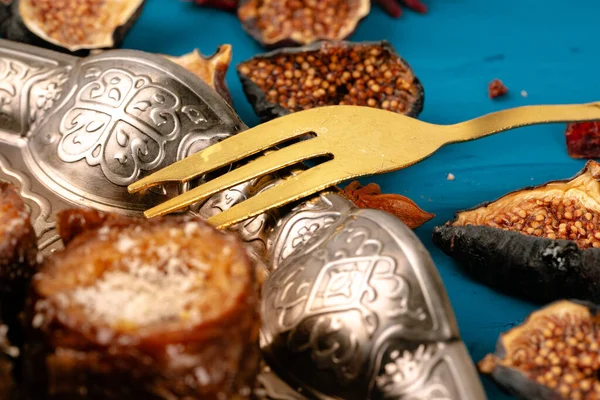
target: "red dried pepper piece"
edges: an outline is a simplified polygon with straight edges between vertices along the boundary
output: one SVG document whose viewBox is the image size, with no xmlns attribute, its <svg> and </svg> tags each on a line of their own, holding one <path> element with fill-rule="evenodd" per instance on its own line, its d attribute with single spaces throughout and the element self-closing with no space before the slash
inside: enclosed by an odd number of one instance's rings
<svg viewBox="0 0 600 400">
<path fill-rule="evenodd" d="M 382 194 L 380 186 L 374 183 L 363 186 L 357 181 L 353 181 L 343 189 L 342 195 L 352 201 L 357 207 L 377 209 L 391 213 L 396 216 L 412 229 L 417 228 L 433 218 L 435 215 L 422 210 L 419 206 L 407 197 L 397 194 Z"/>
<path fill-rule="evenodd" d="M 569 156 L 576 158 L 600 158 L 600 122 L 584 122 L 582 123 L 574 123 L 568 124 L 565 132 L 567 148 Z"/>
<path fill-rule="evenodd" d="M 195 0 L 196 4 L 202 6 L 210 7 L 232 12 L 236 10 L 238 5 L 238 0 Z"/>
<path fill-rule="evenodd" d="M 427 6 L 419 0 L 375 0 L 388 14 L 395 18 L 402 16 L 402 11 L 401 4 L 410 9 L 419 13 L 424 14 L 428 12 Z"/>
<path fill-rule="evenodd" d="M 489 97 L 494 98 L 506 95 L 508 92 L 508 88 L 504 85 L 502 81 L 498 79 L 495 79 L 489 83 L 488 88 Z"/>
</svg>

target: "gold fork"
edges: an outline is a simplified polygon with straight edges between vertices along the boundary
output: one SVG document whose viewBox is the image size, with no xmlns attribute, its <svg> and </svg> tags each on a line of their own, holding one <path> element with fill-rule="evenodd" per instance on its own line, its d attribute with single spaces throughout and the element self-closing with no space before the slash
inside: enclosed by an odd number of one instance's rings
<svg viewBox="0 0 600 400">
<path fill-rule="evenodd" d="M 385 110 L 358 106 L 327 106 L 294 113 L 270 121 L 226 139 L 131 184 L 127 189 L 132 193 L 169 182 L 185 182 L 293 139 L 297 139 L 311 132 L 313 137 L 271 152 L 146 211 L 145 216 L 149 218 L 183 209 L 218 192 L 249 180 L 316 157 L 329 156 L 329 160 L 306 170 L 256 195 L 209 219 L 208 222 L 219 228 L 224 228 L 272 209 L 298 200 L 349 179 L 394 171 L 410 166 L 428 157 L 444 145 L 471 140 L 523 126 L 548 123 L 560 123 L 600 120 L 600 102 L 575 105 L 549 105 L 527 106 L 504 110 L 453 125 L 435 125 Z"/>
</svg>

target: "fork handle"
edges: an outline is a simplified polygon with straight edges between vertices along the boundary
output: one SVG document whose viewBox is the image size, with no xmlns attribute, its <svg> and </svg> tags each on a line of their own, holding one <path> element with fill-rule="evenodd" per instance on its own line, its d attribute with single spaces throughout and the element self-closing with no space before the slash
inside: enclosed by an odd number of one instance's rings
<svg viewBox="0 0 600 400">
<path fill-rule="evenodd" d="M 600 120 L 600 102 L 593 102 L 595 103 L 560 105 L 539 105 L 519 107 L 500 111 L 488 114 L 471 120 L 456 124 L 446 126 L 452 133 L 443 140 L 452 139 L 445 143 L 454 143 L 472 140 L 509 130 L 521 127 L 532 125 L 556 123 L 582 122 L 587 121 Z"/>
</svg>

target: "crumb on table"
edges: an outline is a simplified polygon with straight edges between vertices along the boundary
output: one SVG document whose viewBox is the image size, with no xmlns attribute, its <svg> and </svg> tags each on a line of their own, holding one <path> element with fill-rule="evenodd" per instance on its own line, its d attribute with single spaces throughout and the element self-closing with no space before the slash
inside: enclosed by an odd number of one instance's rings
<svg viewBox="0 0 600 400">
<path fill-rule="evenodd" d="M 490 98 L 494 98 L 506 95 L 508 92 L 508 88 L 504 85 L 502 81 L 498 79 L 495 79 L 489 83 L 488 86 L 488 90 L 489 96 Z"/>
</svg>

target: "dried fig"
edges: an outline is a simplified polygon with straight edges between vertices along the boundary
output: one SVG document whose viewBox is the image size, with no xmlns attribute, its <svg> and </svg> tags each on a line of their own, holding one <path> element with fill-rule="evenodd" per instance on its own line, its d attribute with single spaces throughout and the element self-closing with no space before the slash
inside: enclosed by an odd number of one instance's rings
<svg viewBox="0 0 600 400">
<path fill-rule="evenodd" d="M 287 48 L 260 55 L 238 65 L 237 71 L 242 83 L 244 92 L 262 122 L 293 112 L 321 106 L 342 104 L 367 106 L 385 109 L 415 117 L 423 110 L 424 89 L 408 63 L 397 54 L 387 41 L 362 43 L 340 42 L 321 42 L 298 48 Z"/>
<path fill-rule="evenodd" d="M 358 24 L 370 11 L 370 0 L 241 0 L 237 13 L 243 27 L 251 36 L 265 47 L 270 48 L 307 45 L 322 40 L 343 40 L 349 37 L 355 30 Z"/>
<path fill-rule="evenodd" d="M 474 278 L 488 285 L 527 299 L 544 302 L 568 297 L 600 302 L 600 164 L 590 160 L 581 172 L 570 180 L 554 181 L 535 187 L 522 189 L 508 194 L 496 200 L 457 213 L 454 220 L 435 228 L 433 234 L 433 242 L 466 269 Z"/>
<path fill-rule="evenodd" d="M 13 40 L 65 52 L 70 52 L 78 54 L 86 54 L 89 50 L 96 49 L 119 47 L 125 36 L 141 12 L 145 0 L 69 0 L 59 1 L 37 0 L 15 0 L 12 9 L 12 15 L 3 25 L 1 31 L 3 37 Z"/>
<path fill-rule="evenodd" d="M 600 399 L 600 381 L 598 373 L 600 369 L 600 318 L 598 306 L 592 303 L 560 300 L 532 313 L 522 324 L 502 334 L 497 343 L 496 353 L 487 355 L 478 365 L 481 372 L 490 376 L 499 385 L 509 393 L 525 400 L 550 399 L 562 400 L 593 399 Z"/>
</svg>

